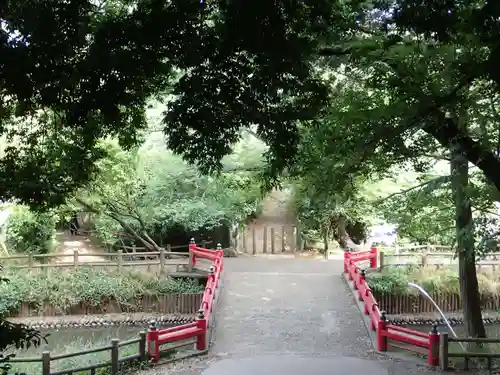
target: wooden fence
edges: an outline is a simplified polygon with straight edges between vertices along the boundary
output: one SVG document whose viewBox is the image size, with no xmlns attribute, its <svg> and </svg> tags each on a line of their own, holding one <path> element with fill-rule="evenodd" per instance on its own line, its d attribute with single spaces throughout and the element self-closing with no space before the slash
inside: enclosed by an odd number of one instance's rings
<svg viewBox="0 0 500 375">
<path fill-rule="evenodd" d="M 33 254 L 29 254 L 6 256 L 0 257 L 0 263 L 5 266 L 10 268 L 27 269 L 31 270 L 53 268 L 77 268 L 83 265 L 99 268 L 115 268 L 120 272 L 124 269 L 130 267 L 142 269 L 146 268 L 149 272 L 153 269 L 166 273 L 176 272 L 177 273 L 189 272 L 189 252 L 172 252 L 173 247 L 168 247 L 156 252 L 140 252 L 140 248 L 134 248 L 136 252 L 125 252 L 119 249 L 116 253 L 100 252 L 84 253 L 76 250 L 70 255 L 66 253 Z"/>
<path fill-rule="evenodd" d="M 375 297 L 380 308 L 388 314 L 395 315 L 404 315 L 408 314 L 413 315 L 432 313 L 436 312 L 435 306 L 425 297 L 419 294 L 398 295 L 388 294 L 376 294 Z M 447 313 L 458 312 L 462 311 L 461 297 L 457 294 L 445 293 L 432 293 L 431 297 L 441 309 Z M 482 295 L 480 304 L 483 310 L 496 311 L 500 308 L 500 296 Z"/>
<path fill-rule="evenodd" d="M 433 265 L 438 267 L 445 265 L 454 265 L 459 263 L 454 252 L 417 253 L 386 254 L 384 251 L 379 251 L 379 267 L 403 265 L 409 265 L 411 264 L 421 266 L 426 266 Z M 492 253 L 487 255 L 476 263 L 477 268 L 480 269 L 486 267 L 495 271 L 497 267 L 500 267 L 500 253 Z"/>
<path fill-rule="evenodd" d="M 500 353 L 497 346 L 500 344 L 500 339 L 486 338 L 458 338 L 450 337 L 448 333 L 440 333 L 439 357 L 440 367 L 442 371 L 450 370 L 451 364 L 457 360 L 463 360 L 463 369 L 467 371 L 470 369 L 470 365 L 472 361 L 477 361 L 479 365 L 484 364 L 486 368 L 490 371 L 493 369 L 493 359 L 500 359 Z M 454 345 L 455 348 L 450 348 L 450 343 L 459 343 L 463 345 Z M 495 347 L 488 347 L 488 344 L 495 344 Z"/>
<path fill-rule="evenodd" d="M 387 254 L 412 253 L 421 253 L 425 252 L 429 253 L 430 252 L 434 253 L 441 252 L 450 252 L 454 249 L 450 246 L 444 245 L 439 245 L 428 244 L 424 245 L 406 245 L 400 246 L 396 245 L 392 246 L 376 246 L 379 250 Z"/>
<path fill-rule="evenodd" d="M 239 232 L 235 240 L 235 247 L 241 252 L 254 255 L 259 253 L 268 254 L 274 254 L 286 252 L 294 253 L 303 248 L 303 241 L 296 226 L 265 226 L 261 228 L 257 228 L 250 226 L 245 228 Z"/>
<path fill-rule="evenodd" d="M 146 341 L 146 332 L 140 332 L 138 338 L 125 341 L 121 341 L 118 339 L 112 339 L 110 345 L 103 347 L 84 350 L 74 353 L 55 355 L 51 355 L 50 351 L 44 351 L 40 357 L 28 358 L 11 358 L 8 361 L 16 371 L 15 363 L 41 363 L 41 372 L 37 371 L 38 374 L 47 375 L 71 375 L 77 373 L 91 374 L 92 375 L 96 374 L 96 370 L 108 368 L 111 375 L 117 375 L 124 366 L 134 364 L 134 362 L 147 362 Z M 85 355 L 100 353 L 109 351 L 110 355 L 110 360 L 100 363 L 79 367 L 57 371 L 51 370 L 53 362 Z M 137 345 L 136 353 L 128 355 L 120 356 L 120 349 L 135 344 Z"/>
<path fill-rule="evenodd" d="M 63 309 L 48 302 L 44 303 L 38 307 L 28 303 L 22 302 L 17 313 L 12 313 L 9 317 L 31 317 L 38 316 L 42 317 L 68 315 L 108 314 L 119 313 L 128 313 L 143 312 L 169 314 L 195 315 L 202 301 L 202 293 L 172 293 L 161 295 L 144 295 L 128 301 L 118 301 L 114 299 L 107 300 L 95 305 L 90 305 L 82 302 L 70 305 Z"/>
</svg>

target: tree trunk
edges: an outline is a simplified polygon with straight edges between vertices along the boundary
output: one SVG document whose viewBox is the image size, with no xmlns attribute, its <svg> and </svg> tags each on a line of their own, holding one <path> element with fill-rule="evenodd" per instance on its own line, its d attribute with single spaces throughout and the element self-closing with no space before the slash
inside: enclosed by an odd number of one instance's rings
<svg viewBox="0 0 500 375">
<path fill-rule="evenodd" d="M 336 219 L 334 225 L 336 228 L 336 232 L 335 230 L 336 235 L 334 234 L 335 239 L 339 244 L 341 248 L 345 251 L 355 250 L 359 250 L 359 246 L 352 240 L 347 230 L 347 220 L 345 217 L 341 216 Z"/>
<path fill-rule="evenodd" d="M 457 248 L 459 263 L 459 272 L 460 288 L 466 332 L 468 337 L 486 337 L 486 332 L 483 324 L 475 260 L 473 229 L 473 222 L 471 204 L 467 193 L 469 178 L 468 160 L 457 151 L 453 155 L 451 163 L 452 185 L 452 192 L 455 205 L 456 215 L 456 226 Z"/>
<path fill-rule="evenodd" d="M 326 225 L 323 229 L 322 227 L 323 248 L 324 254 L 325 259 L 328 259 L 329 243 L 329 237 L 328 228 Z"/>
<path fill-rule="evenodd" d="M 98 214 L 104 214 L 108 216 L 119 223 L 126 232 L 139 241 L 144 245 L 147 250 L 152 251 L 160 251 L 161 247 L 146 233 L 143 233 L 144 237 L 140 235 L 131 227 L 123 220 L 119 217 L 119 213 L 109 212 L 105 210 L 101 211 L 97 209 L 88 203 L 81 199 L 76 197 L 75 201 L 91 212 Z"/>
</svg>

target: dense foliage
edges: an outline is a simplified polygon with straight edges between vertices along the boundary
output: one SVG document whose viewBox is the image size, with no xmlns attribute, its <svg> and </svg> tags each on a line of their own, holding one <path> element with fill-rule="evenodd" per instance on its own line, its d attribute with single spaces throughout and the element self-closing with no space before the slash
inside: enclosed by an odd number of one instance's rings
<svg viewBox="0 0 500 375">
<path fill-rule="evenodd" d="M 8 219 L 6 244 L 8 249 L 23 253 L 45 254 L 52 250 L 54 243 L 55 229 L 57 218 L 54 212 L 50 211 L 46 212 L 37 212 L 30 210 L 27 206 L 18 205 L 14 207 Z"/>
<path fill-rule="evenodd" d="M 240 127 L 259 123 L 258 134 L 270 144 L 269 155 L 274 169 L 280 169 L 285 160 L 294 155 L 296 119 L 311 119 L 326 97 L 326 91 L 315 77 L 306 59 L 319 42 L 313 36 L 322 34 L 330 20 L 332 3 L 325 0 L 308 4 L 298 1 L 269 2 L 176 0 L 168 2 L 155 0 L 117 0 L 100 3 L 89 0 L 65 2 L 39 0 L 20 1 L 4 1 L 0 6 L 2 25 L 0 32 L 0 80 L 2 84 L 0 107 L 1 134 L 24 142 L 5 149 L 0 168 L 0 199 L 17 197 L 27 203 L 42 205 L 61 203 L 65 195 L 84 183 L 94 170 L 94 164 L 104 153 L 98 142 L 104 136 L 116 136 L 124 147 L 136 144 L 146 126 L 145 107 L 151 96 L 163 100 L 167 93 L 172 93 L 164 123 L 168 147 L 208 170 L 221 167 L 221 158 L 231 152 L 231 147 L 240 137 Z M 35 122 L 38 126 L 30 126 L 25 121 Z"/>
<path fill-rule="evenodd" d="M 113 271 L 100 270 L 89 267 L 81 267 L 76 270 L 67 272 L 51 271 L 42 274 L 16 270 L 5 272 L 10 282 L 1 284 L 0 289 L 2 296 L 0 303 L 0 315 L 7 316 L 18 311 L 22 303 L 28 303 L 33 308 L 41 307 L 47 303 L 51 304 L 64 315 L 71 306 L 79 305 L 91 307 L 112 300 L 122 303 L 127 304 L 144 295 L 158 295 L 172 293 L 191 293 L 203 291 L 203 286 L 198 285 L 196 281 L 171 279 L 167 277 L 159 278 L 154 274 L 148 274 L 132 272 L 117 273 Z"/>
<path fill-rule="evenodd" d="M 6 354 L 6 352 L 12 353 L 12 350 L 17 349 L 24 349 L 32 347 L 36 347 L 40 345 L 45 338 L 37 331 L 22 324 L 12 323 L 6 320 L 6 311 L 0 311 L 0 374 L 7 375 L 12 366 L 7 362 L 14 354 Z M 9 281 L 2 273 L 0 280 L 0 288 L 8 285 Z M 2 269 L 0 265 L 0 272 Z"/>
<path fill-rule="evenodd" d="M 217 176 L 203 175 L 194 167 L 189 165 L 179 157 L 164 149 L 164 136 L 160 133 L 151 133 L 142 147 L 135 150 L 124 151 L 116 142 L 104 141 L 102 147 L 106 148 L 108 156 L 96 163 L 97 173 L 92 181 L 76 192 L 71 202 L 71 209 L 87 211 L 94 213 L 92 221 L 97 234 L 105 242 L 112 243 L 117 240 L 117 233 L 122 232 L 134 237 L 147 248 L 157 249 L 158 245 L 154 240 L 174 227 L 180 227 L 187 231 L 216 227 L 221 224 L 239 223 L 258 208 L 262 195 L 256 170 L 262 163 L 262 154 L 258 151 L 265 149 L 259 141 L 248 137 L 238 144 L 234 152 L 225 161 L 225 171 Z"/>
</svg>

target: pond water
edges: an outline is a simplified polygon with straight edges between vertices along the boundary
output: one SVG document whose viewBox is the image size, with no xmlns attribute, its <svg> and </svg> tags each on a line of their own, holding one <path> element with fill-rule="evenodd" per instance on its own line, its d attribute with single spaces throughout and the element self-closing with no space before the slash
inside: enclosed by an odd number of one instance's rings
<svg viewBox="0 0 500 375">
<path fill-rule="evenodd" d="M 147 331 L 147 325 L 138 325 L 134 326 L 126 325 L 120 325 L 122 326 L 92 327 L 64 328 L 58 330 L 50 329 L 52 330 L 42 329 L 39 331 L 43 334 L 50 334 L 47 338 L 47 343 L 43 343 L 39 348 L 31 348 L 18 353 L 18 357 L 35 357 L 40 356 L 43 351 L 48 350 L 53 354 L 57 354 L 70 353 L 92 348 L 109 345 L 112 339 L 128 340 L 138 338 L 141 331 Z M 164 325 L 160 328 L 166 328 L 174 325 Z"/>
</svg>

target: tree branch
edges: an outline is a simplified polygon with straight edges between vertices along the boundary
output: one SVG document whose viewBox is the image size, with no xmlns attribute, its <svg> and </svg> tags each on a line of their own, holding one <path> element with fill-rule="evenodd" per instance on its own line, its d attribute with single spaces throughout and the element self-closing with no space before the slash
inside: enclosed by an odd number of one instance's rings
<svg viewBox="0 0 500 375">
<path fill-rule="evenodd" d="M 374 204 L 377 204 L 390 199 L 398 195 L 403 195 L 408 193 L 412 191 L 426 186 L 432 183 L 435 183 L 442 184 L 449 181 L 450 180 L 450 176 L 441 176 L 434 179 L 432 179 L 406 189 L 390 194 L 389 195 L 374 202 Z"/>
<path fill-rule="evenodd" d="M 444 147 L 451 149 L 456 147 L 468 161 L 479 168 L 496 188 L 500 191 L 500 159 L 490 150 L 485 147 L 479 142 L 474 140 L 459 127 L 454 119 L 446 117 L 443 112 L 439 111 L 438 115 L 438 120 L 436 124 L 431 124 L 423 127 L 423 130 L 430 134 Z"/>
</svg>

